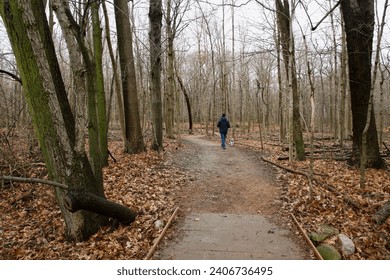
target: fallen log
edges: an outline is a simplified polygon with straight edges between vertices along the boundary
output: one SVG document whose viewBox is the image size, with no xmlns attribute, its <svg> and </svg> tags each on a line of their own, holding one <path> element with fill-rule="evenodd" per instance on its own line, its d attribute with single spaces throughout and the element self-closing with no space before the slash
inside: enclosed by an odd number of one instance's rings
<svg viewBox="0 0 390 280">
<path fill-rule="evenodd" d="M 390 217 L 390 200 L 389 200 L 374 214 L 373 218 L 377 224 L 381 225 L 382 224 Z"/>
<path fill-rule="evenodd" d="M 331 159 L 337 161 L 344 161 L 348 160 L 348 157 L 342 156 L 327 156 L 329 157 L 323 156 L 315 156 L 311 157 L 310 154 L 307 155 L 315 160 L 324 160 Z M 279 156 L 277 159 L 282 161 L 283 160 L 289 160 L 289 156 Z"/>
<path fill-rule="evenodd" d="M 288 171 L 288 172 L 297 174 L 302 175 L 308 177 L 309 177 L 309 174 L 305 172 L 300 171 L 289 168 L 274 162 L 263 157 L 261 157 L 262 160 L 266 162 L 276 166 L 280 168 Z"/>
<path fill-rule="evenodd" d="M 121 224 L 128 225 L 134 221 L 136 217 L 136 213 L 128 207 L 122 205 L 91 193 L 70 191 L 64 198 L 65 207 L 72 213 L 81 210 L 87 210 L 104 216 L 113 218 L 118 220 Z"/>
</svg>

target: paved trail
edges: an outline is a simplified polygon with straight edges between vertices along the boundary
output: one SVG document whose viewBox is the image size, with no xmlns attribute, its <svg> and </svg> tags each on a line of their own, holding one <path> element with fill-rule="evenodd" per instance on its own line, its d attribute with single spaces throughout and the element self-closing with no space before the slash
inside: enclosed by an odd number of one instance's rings
<svg viewBox="0 0 390 280">
<path fill-rule="evenodd" d="M 221 149 L 218 142 L 205 140 L 200 136 L 186 136 L 181 139 L 184 146 L 171 160 L 173 164 L 185 169 L 192 174 L 192 182 L 180 192 L 180 206 L 181 212 L 175 237 L 161 246 L 160 250 L 156 253 L 155 258 L 160 259 L 302 259 L 310 259 L 307 246 L 286 226 L 280 225 L 287 220 L 277 218 L 279 203 L 277 202 L 279 191 L 275 182 L 274 170 L 261 161 L 258 153 L 236 147 L 228 147 L 226 151 Z"/>
</svg>

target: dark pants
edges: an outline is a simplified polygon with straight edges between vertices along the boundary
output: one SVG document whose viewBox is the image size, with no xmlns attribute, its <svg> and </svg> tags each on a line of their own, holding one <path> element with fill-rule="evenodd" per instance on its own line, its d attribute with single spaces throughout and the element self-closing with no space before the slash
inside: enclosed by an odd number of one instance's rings
<svg viewBox="0 0 390 280">
<path fill-rule="evenodd" d="M 222 132 L 220 133 L 221 137 L 221 143 L 222 141 L 221 147 L 225 148 L 226 147 L 226 143 L 227 133 L 222 133 Z"/>
</svg>

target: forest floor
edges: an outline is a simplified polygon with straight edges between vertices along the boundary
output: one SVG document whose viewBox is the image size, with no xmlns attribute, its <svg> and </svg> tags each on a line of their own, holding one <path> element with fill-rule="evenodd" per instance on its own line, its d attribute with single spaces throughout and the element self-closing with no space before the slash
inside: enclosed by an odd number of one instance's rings
<svg viewBox="0 0 390 280">
<path fill-rule="evenodd" d="M 359 172 L 342 161 L 337 160 L 344 151 L 335 147 L 331 141 L 319 140 L 315 143 L 318 151 L 313 166 L 315 180 L 311 185 L 307 177 L 266 163 L 260 159 L 261 156 L 282 166 L 308 173 L 310 161 L 297 162 L 279 159 L 287 154 L 277 140 L 273 140 L 272 135 L 266 136 L 262 148 L 257 135 L 236 136 L 235 147 L 250 157 L 257 156 L 260 169 L 264 170 L 264 180 L 270 180 L 276 187 L 271 189 L 260 199 L 248 190 L 239 195 L 232 189 L 221 199 L 221 194 L 213 193 L 206 197 L 202 197 L 202 192 L 185 193 L 186 189 L 200 179 L 199 174 L 212 177 L 199 166 L 197 170 L 189 169 L 179 163 L 194 159 L 200 156 L 181 140 L 166 140 L 163 153 L 148 152 L 138 155 L 123 154 L 120 140 L 111 136 L 110 150 L 116 161 L 110 160 L 110 164 L 104 171 L 105 194 L 107 198 L 132 208 L 139 214 L 133 224 L 114 229 L 110 227 L 104 227 L 85 242 L 66 241 L 64 223 L 51 186 L 20 183 L 5 183 L 0 186 L 0 259 L 144 259 L 163 230 L 163 225 L 168 221 L 175 209 L 179 206 L 179 214 L 167 231 L 162 243 L 162 248 L 176 234 L 185 214 L 195 209 L 212 212 L 260 214 L 274 217 L 276 223 L 291 230 L 291 238 L 302 243 L 302 237 L 289 217 L 290 212 L 294 214 L 302 227 L 308 232 L 316 231 L 319 225 L 326 224 L 333 226 L 353 240 L 356 246 L 356 252 L 345 259 L 390 259 L 390 218 L 383 225 L 377 225 L 372 218 L 375 213 L 390 197 L 390 175 L 388 170 L 367 170 L 367 183 L 364 189 L 359 186 Z M 15 133 L 12 137 L 1 137 L 0 146 L 0 174 L 47 179 L 47 173 L 38 148 L 30 149 L 23 145 L 24 137 Z M 214 137 L 214 142 L 218 143 L 220 137 Z M 179 154 L 186 158 L 176 158 Z M 327 241 L 335 244 L 335 239 Z M 216 149 L 218 153 L 223 151 Z"/>
</svg>

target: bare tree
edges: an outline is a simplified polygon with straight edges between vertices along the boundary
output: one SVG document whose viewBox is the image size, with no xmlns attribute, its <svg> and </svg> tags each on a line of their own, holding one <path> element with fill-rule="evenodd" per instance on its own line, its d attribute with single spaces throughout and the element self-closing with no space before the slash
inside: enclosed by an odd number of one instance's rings
<svg viewBox="0 0 390 280">
<path fill-rule="evenodd" d="M 291 93 L 291 103 L 292 108 L 290 126 L 290 141 L 292 141 L 294 150 L 294 155 L 296 159 L 301 160 L 305 159 L 305 152 L 301 124 L 301 119 L 299 106 L 300 100 L 298 89 L 296 69 L 294 39 L 292 27 L 292 17 L 290 11 L 290 5 L 288 0 L 275 0 L 277 17 L 277 22 L 280 35 L 280 41 L 282 48 L 283 59 L 284 61 L 286 73 L 288 73 L 287 78 L 289 82 L 289 86 Z M 292 147 L 290 147 L 290 153 L 292 153 Z M 294 4 L 291 9 L 295 9 Z"/>
<path fill-rule="evenodd" d="M 102 32 L 100 24 L 100 17 L 99 13 L 100 7 L 100 1 L 93 1 L 91 4 L 92 30 L 93 34 L 93 63 L 95 70 L 95 88 L 96 90 L 94 98 L 90 93 L 89 98 L 95 99 L 88 103 L 96 102 L 97 125 L 98 137 L 98 141 L 100 156 L 100 163 L 102 167 L 108 165 L 108 143 L 107 134 L 108 130 L 107 126 L 106 101 L 104 83 L 104 78 L 102 61 L 103 57 Z M 90 110 L 94 110 L 91 107 Z"/>
<path fill-rule="evenodd" d="M 176 60 L 175 55 L 174 42 L 179 33 L 188 25 L 181 26 L 182 24 L 185 13 L 188 10 L 190 2 L 187 0 L 166 0 L 165 26 L 166 28 L 167 60 L 166 74 L 167 78 L 165 97 L 165 116 L 166 136 L 169 138 L 174 138 L 175 120 L 176 87 L 175 78 L 175 66 Z"/>
<path fill-rule="evenodd" d="M 158 151 L 163 150 L 162 106 L 161 91 L 161 52 L 162 48 L 161 43 L 162 17 L 162 0 L 150 0 L 149 5 L 149 17 L 150 23 L 149 32 L 150 54 L 150 73 L 151 95 L 152 117 L 153 136 L 152 143 L 152 149 Z"/>
<path fill-rule="evenodd" d="M 369 101 L 367 113 L 367 117 L 365 125 L 362 134 L 362 150 L 360 160 L 360 186 L 363 187 L 365 186 L 365 170 L 367 159 L 367 135 L 371 120 L 370 119 L 372 116 L 371 111 L 373 111 L 373 99 L 375 86 L 380 60 L 380 46 L 383 35 L 383 31 L 385 23 L 386 13 L 388 4 L 388 0 L 385 1 L 385 2 L 382 20 L 378 28 L 378 34 L 377 45 L 375 55 L 374 67 L 372 77 L 370 91 Z"/>
<path fill-rule="evenodd" d="M 78 106 L 82 106 L 84 103 L 85 94 L 87 97 L 88 135 L 89 151 L 89 155 L 93 171 L 97 179 L 102 183 L 102 164 L 99 125 L 97 103 L 97 71 L 93 50 L 90 49 L 90 45 L 86 38 L 86 21 L 84 17 L 80 16 L 80 23 L 77 23 L 71 11 L 68 0 L 63 1 L 59 0 L 53 0 L 52 5 L 66 40 L 67 45 L 70 56 L 71 67 L 74 74 L 76 90 L 81 90 L 76 93 L 77 97 Z M 82 116 L 82 110 L 85 108 L 80 108 L 75 111 Z M 83 134 L 80 131 L 80 137 L 79 141 L 84 142 Z M 91 7 L 85 7 L 85 13 Z M 78 146 L 83 147 L 81 143 Z M 105 136 L 108 131 L 105 131 Z M 84 129 L 82 126 L 80 129 Z"/>
<path fill-rule="evenodd" d="M 351 94 L 351 102 L 353 125 L 353 138 L 352 155 L 350 161 L 353 164 L 359 166 L 361 160 L 363 131 L 366 125 L 366 120 L 369 119 L 369 126 L 367 132 L 367 166 L 380 168 L 384 167 L 384 162 L 379 152 L 379 148 L 375 118 L 373 105 L 368 119 L 367 117 L 370 100 L 370 90 L 372 81 L 371 74 L 371 63 L 374 28 L 375 23 L 374 14 L 374 0 L 342 0 L 341 4 L 345 25 L 348 54 L 349 78 L 349 82 Z"/>
<path fill-rule="evenodd" d="M 115 13 L 119 54 L 122 84 L 124 107 L 125 131 L 126 138 L 125 151 L 129 153 L 137 153 L 142 152 L 145 150 L 142 133 L 140 120 L 138 100 L 137 82 L 133 50 L 133 40 L 132 31 L 129 19 L 129 11 L 127 1 L 116 0 L 114 1 L 115 9 Z"/>
</svg>

